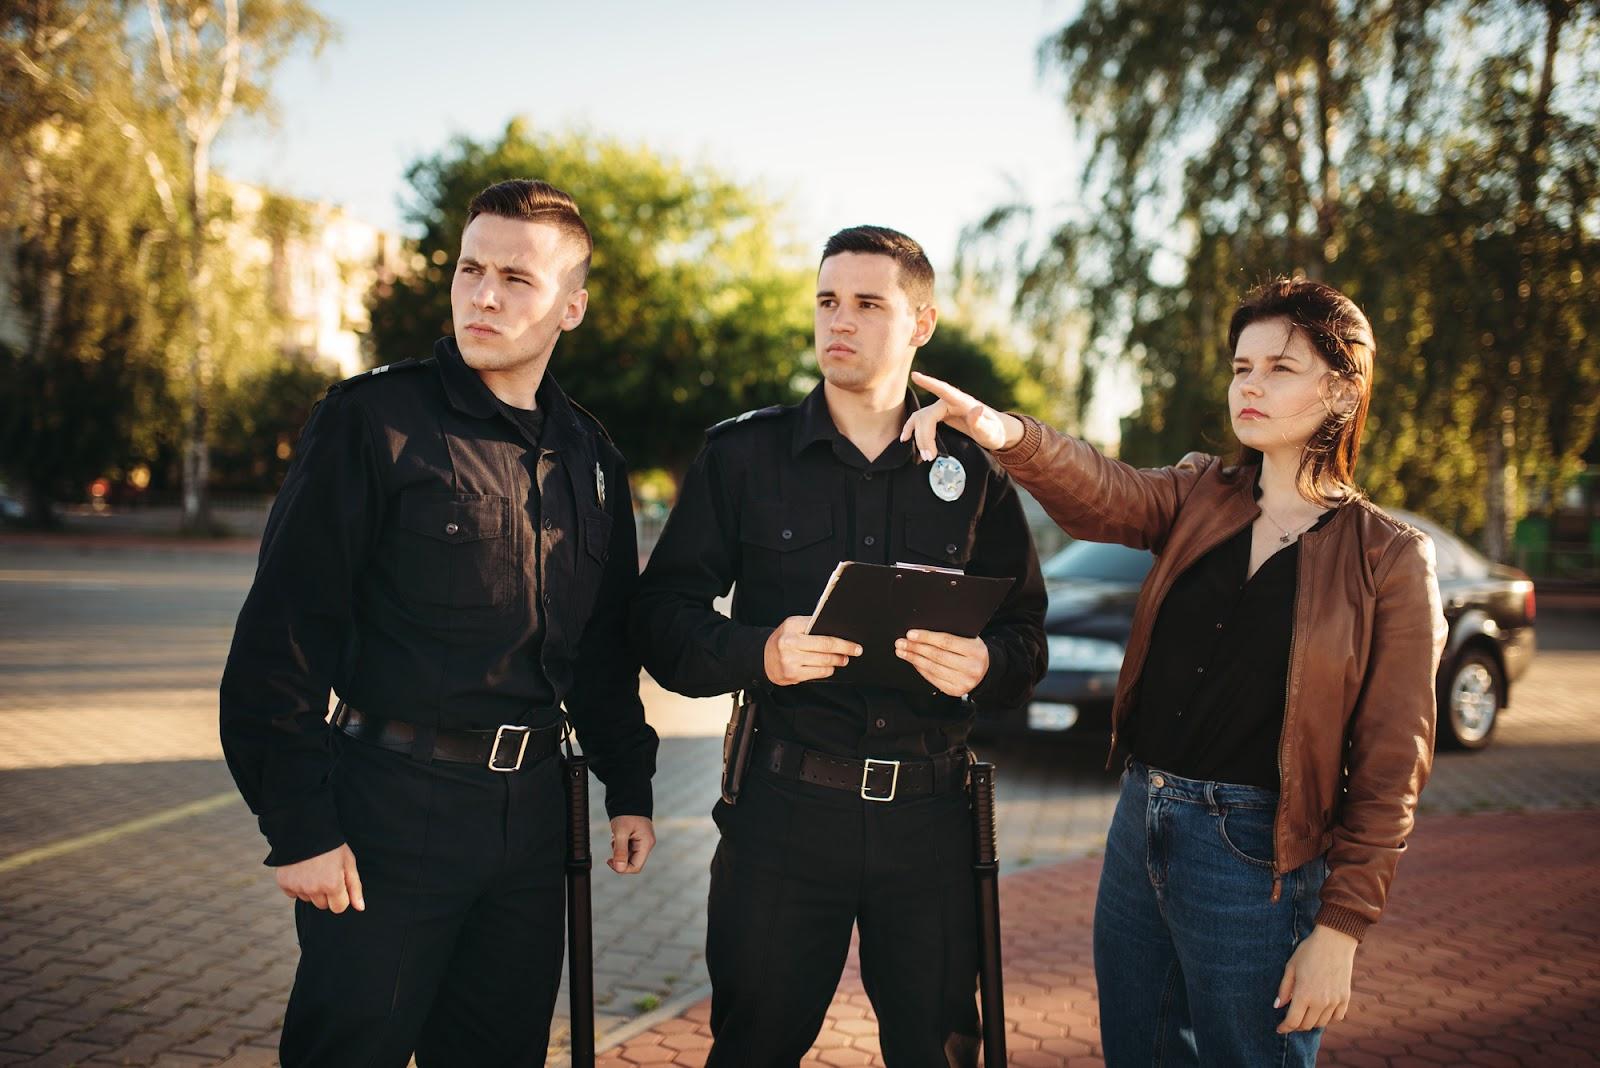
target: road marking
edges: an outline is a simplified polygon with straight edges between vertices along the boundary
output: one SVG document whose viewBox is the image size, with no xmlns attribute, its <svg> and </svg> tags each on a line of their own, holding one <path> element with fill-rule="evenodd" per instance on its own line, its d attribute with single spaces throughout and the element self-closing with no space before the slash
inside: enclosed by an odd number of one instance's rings
<svg viewBox="0 0 1600 1068">
<path fill-rule="evenodd" d="M 213 811 L 242 800 L 237 792 L 230 791 L 166 809 L 94 832 L 65 839 L 0 859 L 0 872 L 12 871 L 32 864 L 105 843 L 121 837 Z"/>
</svg>

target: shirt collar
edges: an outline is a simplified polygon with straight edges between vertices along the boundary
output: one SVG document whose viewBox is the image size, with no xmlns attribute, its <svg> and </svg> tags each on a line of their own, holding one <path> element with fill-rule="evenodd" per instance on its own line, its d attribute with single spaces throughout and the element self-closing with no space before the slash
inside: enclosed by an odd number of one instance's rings
<svg viewBox="0 0 1600 1068">
<path fill-rule="evenodd" d="M 457 411 L 476 418 L 487 419 L 499 417 L 499 401 L 476 372 L 466 365 L 454 337 L 443 337 L 435 343 L 434 354 L 448 401 Z M 582 439 L 582 430 L 575 412 L 553 376 L 547 370 L 536 393 L 536 405 L 545 415 L 541 452 L 555 452 Z"/>
<path fill-rule="evenodd" d="M 848 462 L 864 460 L 859 451 L 838 429 L 828 408 L 824 383 L 819 383 L 799 406 L 800 419 L 796 423 L 792 439 L 792 455 L 796 457 L 807 448 L 820 441 L 828 442 L 837 457 Z M 864 466 L 881 467 L 898 467 L 913 456 L 913 443 L 896 440 L 889 445 L 880 456 Z M 921 408 L 913 390 L 908 385 L 903 408 L 904 419 Z"/>
</svg>

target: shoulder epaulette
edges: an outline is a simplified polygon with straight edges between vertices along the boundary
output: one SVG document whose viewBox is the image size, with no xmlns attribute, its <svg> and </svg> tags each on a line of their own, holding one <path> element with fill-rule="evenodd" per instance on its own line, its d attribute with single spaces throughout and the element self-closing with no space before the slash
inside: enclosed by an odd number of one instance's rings
<svg viewBox="0 0 1600 1068">
<path fill-rule="evenodd" d="M 614 445 L 614 440 L 602 422 L 589 411 L 569 396 L 567 400 L 571 407 L 578 413 L 585 417 L 594 424 L 606 441 Z"/>
<path fill-rule="evenodd" d="M 720 421 L 706 430 L 707 438 L 716 436 L 737 425 L 751 421 L 774 417 L 786 411 L 787 407 L 783 405 L 775 405 L 747 411 L 737 416 Z"/>
<path fill-rule="evenodd" d="M 424 359 L 411 358 L 375 367 L 348 378 L 329 387 L 329 393 L 349 388 L 388 373 L 421 367 L 430 362 L 432 358 Z"/>
</svg>

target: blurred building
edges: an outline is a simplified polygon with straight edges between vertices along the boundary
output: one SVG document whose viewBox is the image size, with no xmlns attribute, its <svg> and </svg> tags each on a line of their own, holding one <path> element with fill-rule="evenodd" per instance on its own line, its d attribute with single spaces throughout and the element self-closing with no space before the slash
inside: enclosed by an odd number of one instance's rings
<svg viewBox="0 0 1600 1068">
<path fill-rule="evenodd" d="M 295 199 L 255 186 L 218 179 L 214 182 L 225 203 L 212 223 L 220 245 L 220 259 L 238 268 L 259 270 L 267 280 L 269 302 L 283 322 L 282 350 L 321 363 L 344 378 L 367 367 L 365 339 L 369 324 L 366 300 L 375 283 L 395 277 L 401 265 L 401 236 L 355 218 L 336 205 Z M 14 233 L 0 229 L 0 343 L 21 350 L 29 343 L 30 323 L 27 310 L 17 305 L 14 281 L 16 258 Z"/>
<path fill-rule="evenodd" d="M 232 203 L 231 217 L 223 228 L 222 242 L 235 262 L 266 268 L 272 306 L 286 321 L 283 349 L 333 366 L 345 378 L 367 367 L 365 340 L 370 322 L 365 302 L 376 282 L 393 278 L 402 266 L 401 236 L 353 217 L 336 205 L 293 199 L 249 184 L 221 182 Z"/>
</svg>

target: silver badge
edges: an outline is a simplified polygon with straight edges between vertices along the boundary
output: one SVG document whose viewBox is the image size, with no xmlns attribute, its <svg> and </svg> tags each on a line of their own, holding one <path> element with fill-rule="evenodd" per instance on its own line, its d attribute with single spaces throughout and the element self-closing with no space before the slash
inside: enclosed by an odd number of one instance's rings
<svg viewBox="0 0 1600 1068">
<path fill-rule="evenodd" d="M 966 485 L 966 472 L 960 461 L 950 455 L 941 455 L 934 460 L 929 471 L 929 484 L 935 495 L 945 502 L 953 502 L 961 496 Z"/>
<path fill-rule="evenodd" d="M 595 480 L 598 502 L 600 507 L 604 508 L 606 503 L 606 486 L 604 473 L 598 461 L 595 467 Z"/>
</svg>

